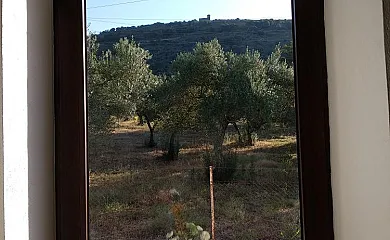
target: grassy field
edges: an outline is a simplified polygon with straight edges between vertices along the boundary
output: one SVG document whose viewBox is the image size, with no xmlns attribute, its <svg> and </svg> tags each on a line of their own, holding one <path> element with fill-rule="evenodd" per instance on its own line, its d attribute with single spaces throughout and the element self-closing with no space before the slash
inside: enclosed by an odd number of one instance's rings
<svg viewBox="0 0 390 240">
<path fill-rule="evenodd" d="M 174 228 L 175 216 L 172 212 L 172 206 L 179 204 L 182 208 L 182 220 L 202 226 L 205 230 L 210 231 L 210 190 L 203 158 L 205 153 L 212 147 L 195 133 L 182 134 L 179 138 L 181 146 L 178 162 L 164 162 L 161 157 L 164 151 L 161 147 L 148 148 L 144 145 L 148 135 L 147 126 L 138 126 L 134 121 L 122 122 L 112 135 L 99 139 L 94 139 L 89 151 L 90 185 L 89 205 L 90 213 L 90 231 L 91 239 L 138 240 L 142 239 L 149 240 L 166 239 L 165 235 Z M 236 138 L 234 131 L 229 129 L 225 142 L 225 151 L 234 152 L 236 164 L 233 176 L 228 180 L 214 182 L 216 230 L 215 235 L 217 240 L 256 240 L 300 239 L 299 226 L 298 178 L 296 164 L 296 144 L 294 136 L 282 136 L 275 134 L 266 138 L 260 134 L 254 145 L 249 147 L 240 147 L 235 142 Z M 180 194 L 173 202 L 171 193 L 173 189 Z"/>
</svg>

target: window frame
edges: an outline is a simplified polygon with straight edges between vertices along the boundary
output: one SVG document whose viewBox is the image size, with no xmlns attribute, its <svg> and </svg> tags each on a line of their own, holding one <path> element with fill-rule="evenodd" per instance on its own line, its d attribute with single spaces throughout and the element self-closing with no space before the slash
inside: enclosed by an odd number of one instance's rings
<svg viewBox="0 0 390 240">
<path fill-rule="evenodd" d="M 330 158 L 330 148 L 327 73 L 325 39 L 324 12 L 324 0 L 291 0 L 293 15 L 293 33 L 295 72 L 297 127 L 297 149 L 299 161 L 300 193 L 302 234 L 304 240 L 334 240 Z M 86 68 L 85 61 L 86 13 L 85 0 L 53 0 L 54 16 L 54 70 L 55 118 L 55 186 L 56 208 L 56 240 L 88 239 L 88 185 L 86 117 Z"/>
</svg>

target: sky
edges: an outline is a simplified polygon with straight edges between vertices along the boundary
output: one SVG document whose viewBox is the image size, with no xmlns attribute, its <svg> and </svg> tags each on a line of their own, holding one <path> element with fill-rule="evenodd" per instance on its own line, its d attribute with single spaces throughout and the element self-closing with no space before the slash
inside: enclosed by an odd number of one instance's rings
<svg viewBox="0 0 390 240">
<path fill-rule="evenodd" d="M 176 21 L 187 21 L 195 19 L 204 18 L 210 13 L 212 19 L 234 19 L 238 18 L 243 19 L 291 19 L 291 0 L 87 0 L 87 22 L 89 31 L 96 33 L 118 27 L 146 25 L 158 22 L 166 23 Z"/>
</svg>

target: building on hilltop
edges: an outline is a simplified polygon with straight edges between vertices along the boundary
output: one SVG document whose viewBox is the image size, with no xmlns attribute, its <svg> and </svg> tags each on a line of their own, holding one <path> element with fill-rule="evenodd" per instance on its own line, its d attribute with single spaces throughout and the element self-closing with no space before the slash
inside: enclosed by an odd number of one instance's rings
<svg viewBox="0 0 390 240">
<path fill-rule="evenodd" d="M 199 18 L 199 21 L 210 21 L 210 17 L 211 17 L 209 13 L 207 16 L 207 18 Z"/>
</svg>

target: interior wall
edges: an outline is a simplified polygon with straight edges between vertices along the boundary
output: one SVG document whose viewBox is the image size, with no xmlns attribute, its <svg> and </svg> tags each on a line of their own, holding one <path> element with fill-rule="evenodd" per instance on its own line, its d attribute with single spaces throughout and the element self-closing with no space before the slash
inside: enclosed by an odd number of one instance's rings
<svg viewBox="0 0 390 240">
<path fill-rule="evenodd" d="M 29 211 L 29 240 L 55 240 L 55 213 L 54 206 L 55 202 L 54 193 L 54 107 L 53 84 L 53 18 L 52 14 L 53 8 L 53 0 L 26 0 L 28 12 L 27 17 L 27 50 L 28 68 L 27 91 L 28 113 L 28 181 Z"/>
<path fill-rule="evenodd" d="M 27 78 L 28 74 L 27 63 L 27 17 L 26 0 L 14 0 L 10 1 L 4 0 L 2 7 L 2 49 L 3 71 L 3 139 L 4 163 L 4 209 L 5 239 L 29 239 L 28 216 L 28 160 L 27 137 L 28 126 L 27 115 Z"/>
<path fill-rule="evenodd" d="M 1 127 L 4 131 L 4 148 L 0 149 L 0 153 L 4 153 L 4 172 L 0 186 L 4 186 L 4 209 L 4 217 L 0 216 L 0 239 L 13 240 L 55 240 L 54 193 L 54 138 L 53 131 L 54 127 L 53 98 L 53 49 L 52 0 L 2 0 L 2 29 L 2 71 L 3 82 L 2 96 L 0 106 L 3 106 Z M 5 234 L 1 231 L 5 229 Z"/>
<path fill-rule="evenodd" d="M 382 0 L 325 0 L 325 17 L 328 67 L 331 147 L 332 185 L 333 192 L 335 236 L 337 240 L 365 240 L 369 239 L 382 240 L 390 240 L 390 145 L 388 104 L 383 26 Z"/>
</svg>

